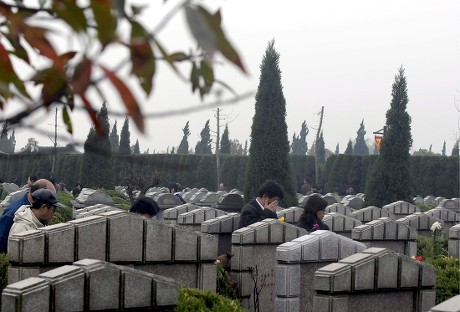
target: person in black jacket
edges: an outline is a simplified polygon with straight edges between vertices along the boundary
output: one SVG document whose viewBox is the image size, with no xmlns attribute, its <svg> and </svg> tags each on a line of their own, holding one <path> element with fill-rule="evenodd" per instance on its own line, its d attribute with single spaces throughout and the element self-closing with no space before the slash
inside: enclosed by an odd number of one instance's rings
<svg viewBox="0 0 460 312">
<path fill-rule="evenodd" d="M 267 218 L 277 218 L 277 215 L 275 211 L 279 203 L 279 201 L 283 199 L 284 193 L 280 185 L 274 181 L 268 179 L 260 188 L 257 197 L 250 201 L 242 208 L 240 216 L 239 224 L 238 229 L 260 221 Z"/>
<path fill-rule="evenodd" d="M 313 194 L 307 200 L 304 207 L 304 211 L 300 217 L 299 222 L 297 225 L 298 226 L 305 229 L 310 233 L 317 230 L 329 230 L 328 226 L 322 222 L 322 220 L 325 214 L 325 209 L 328 205 L 327 201 L 319 195 Z"/>
</svg>

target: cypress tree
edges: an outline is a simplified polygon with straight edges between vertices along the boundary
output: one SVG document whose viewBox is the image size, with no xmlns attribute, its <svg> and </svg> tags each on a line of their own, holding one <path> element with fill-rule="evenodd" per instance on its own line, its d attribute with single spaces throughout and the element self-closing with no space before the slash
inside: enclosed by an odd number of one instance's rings
<svg viewBox="0 0 460 312">
<path fill-rule="evenodd" d="M 302 122 L 300 134 L 297 137 L 294 132 L 292 144 L 292 152 L 293 154 L 302 155 L 306 155 L 306 154 L 308 150 L 308 144 L 306 140 L 306 138 L 309 132 L 309 130 L 306 124 L 306 120 Z"/>
<path fill-rule="evenodd" d="M 129 121 L 127 117 L 126 116 L 121 132 L 120 137 L 119 154 L 124 155 L 130 155 L 131 153 L 130 140 Z"/>
<path fill-rule="evenodd" d="M 231 144 L 229 138 L 229 133 L 228 126 L 227 124 L 222 135 L 220 146 L 220 153 L 223 154 L 230 154 L 230 148 Z"/>
<path fill-rule="evenodd" d="M 207 120 L 204 127 L 201 132 L 200 134 L 201 138 L 201 140 L 197 142 L 195 149 L 195 154 L 212 154 L 211 145 L 212 139 L 211 141 L 210 131 L 209 120 Z"/>
<path fill-rule="evenodd" d="M 335 151 L 335 155 L 338 155 L 339 153 L 339 143 L 337 143 Z"/>
<path fill-rule="evenodd" d="M 188 120 L 185 126 L 182 130 L 183 130 L 183 137 L 177 150 L 177 154 L 188 154 L 189 152 L 188 136 L 191 134 L 189 130 L 189 122 Z"/>
<path fill-rule="evenodd" d="M 362 120 L 360 127 L 357 132 L 357 136 L 353 152 L 354 155 L 369 155 L 369 149 L 365 141 L 364 135 L 365 137 L 366 132 L 364 128 L 364 120 Z"/>
<path fill-rule="evenodd" d="M 104 103 L 97 115 L 98 120 L 102 130 L 101 133 L 96 133 L 96 129 L 94 125 L 90 129 L 87 139 L 84 144 L 84 152 L 80 168 L 81 184 L 92 188 L 103 187 L 109 189 L 114 189 L 114 180 L 112 167 L 111 148 L 109 137 L 110 125 L 109 125 L 107 108 Z"/>
<path fill-rule="evenodd" d="M 407 83 L 403 67 L 399 68 L 392 87 L 392 99 L 390 108 L 386 114 L 386 123 L 380 149 L 380 154 L 373 166 L 366 187 L 366 194 L 365 201 L 368 206 L 373 205 L 379 207 L 400 200 L 412 202 L 410 156 L 409 151 L 412 144 L 411 129 L 411 118 L 406 110 L 408 102 Z"/>
<path fill-rule="evenodd" d="M 140 154 L 140 148 L 138 139 L 137 138 L 135 145 L 133 147 L 133 154 Z"/>
<path fill-rule="evenodd" d="M 243 155 L 243 148 L 241 144 L 237 139 L 234 139 L 230 141 L 230 154 Z"/>
<path fill-rule="evenodd" d="M 251 141 L 249 149 L 249 158 L 247 162 L 247 166 L 245 184 L 245 199 L 248 201 L 255 197 L 261 184 L 270 179 L 276 181 L 283 187 L 285 192 L 284 205 L 288 207 L 297 203 L 296 196 L 296 190 L 289 155 L 290 148 L 288 139 L 286 118 L 286 103 L 281 84 L 281 72 L 279 68 L 279 54 L 274 47 L 274 41 L 270 41 L 268 45 L 260 67 L 261 70 L 258 89 L 256 95 L 255 112 L 251 129 Z"/>
<path fill-rule="evenodd" d="M 446 142 L 444 139 L 442 151 L 442 156 L 446 156 Z"/>
<path fill-rule="evenodd" d="M 457 139 L 453 147 L 451 154 L 451 156 L 459 156 L 459 144 L 460 140 L 458 139 Z"/>
<path fill-rule="evenodd" d="M 243 155 L 247 156 L 248 154 L 248 142 L 249 141 L 245 140 L 245 145 L 243 149 Z"/>
<path fill-rule="evenodd" d="M 353 153 L 353 148 L 351 139 L 350 139 L 347 145 L 347 147 L 344 153 L 346 155 L 352 155 Z"/>
<path fill-rule="evenodd" d="M 117 153 L 119 149 L 119 137 L 117 127 L 117 121 L 115 121 L 115 122 L 110 133 L 110 134 L 109 138 L 111 147 L 112 153 Z"/>
<path fill-rule="evenodd" d="M 322 165 L 325 163 L 326 159 L 326 155 L 325 144 L 323 135 L 323 131 L 321 131 L 318 141 L 318 147 L 317 145 L 318 151 L 318 155 L 320 164 Z"/>
</svg>

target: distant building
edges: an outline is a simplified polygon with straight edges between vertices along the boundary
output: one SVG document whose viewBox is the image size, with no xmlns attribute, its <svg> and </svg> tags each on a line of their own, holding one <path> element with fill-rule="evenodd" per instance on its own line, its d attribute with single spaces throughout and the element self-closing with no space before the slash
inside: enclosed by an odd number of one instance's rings
<svg viewBox="0 0 460 312">
<path fill-rule="evenodd" d="M 53 154 L 55 149 L 54 146 L 40 146 L 31 144 L 27 144 L 21 151 L 14 153 L 17 154 L 48 154 Z M 74 144 L 70 143 L 63 147 L 56 147 L 56 153 L 59 154 L 79 154 L 82 152 L 80 152 L 76 149 Z"/>
</svg>

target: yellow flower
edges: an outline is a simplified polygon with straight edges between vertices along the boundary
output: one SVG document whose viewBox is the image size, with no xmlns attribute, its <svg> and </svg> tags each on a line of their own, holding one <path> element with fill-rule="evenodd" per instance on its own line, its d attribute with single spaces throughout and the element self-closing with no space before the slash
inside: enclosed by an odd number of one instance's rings
<svg viewBox="0 0 460 312">
<path fill-rule="evenodd" d="M 281 222 L 284 222 L 285 220 L 285 218 L 283 217 L 281 217 L 277 219 Z"/>
</svg>

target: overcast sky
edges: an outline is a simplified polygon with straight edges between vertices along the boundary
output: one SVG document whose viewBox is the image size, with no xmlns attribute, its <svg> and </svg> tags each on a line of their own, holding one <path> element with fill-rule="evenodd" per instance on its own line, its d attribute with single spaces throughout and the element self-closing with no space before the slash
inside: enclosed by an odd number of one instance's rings
<svg viewBox="0 0 460 312">
<path fill-rule="evenodd" d="M 385 113 L 390 107 L 392 83 L 400 65 L 405 68 L 409 96 L 408 111 L 412 119 L 413 151 L 432 148 L 433 152 L 441 153 L 443 142 L 446 141 L 448 156 L 459 134 L 459 122 L 460 88 L 460 0 L 435 1 L 431 0 L 378 0 L 287 1 L 273 0 L 229 0 L 199 2 L 213 11 L 220 7 L 222 11 L 222 23 L 227 36 L 239 52 L 249 73 L 245 75 L 227 61 L 216 66 L 216 77 L 229 85 L 239 94 L 256 91 L 259 83 L 260 64 L 269 40 L 275 39 L 275 48 L 280 54 L 280 67 L 287 114 L 288 136 L 290 141 L 294 132 L 299 133 L 304 119 L 310 130 L 307 139 L 310 148 L 316 134 L 321 107 L 324 106 L 323 130 L 326 148 L 335 151 L 337 143 L 342 154 L 350 139 L 354 140 L 360 124 L 364 118 L 367 139 L 373 139 L 373 132 L 381 129 L 385 123 Z M 215 109 L 206 109 L 197 112 L 167 117 L 147 119 L 146 135 L 139 134 L 131 121 L 131 144 L 139 139 L 141 151 L 159 152 L 180 144 L 183 133 L 182 128 L 190 120 L 189 146 L 194 149 L 205 123 L 209 118 L 212 130 L 216 130 Z M 193 107 L 216 101 L 216 95 L 208 96 L 203 103 L 197 94 L 192 94 L 189 86 L 177 78 L 167 66 L 160 66 L 155 78 L 154 91 L 149 99 L 139 94 L 143 112 L 148 114 Z M 255 100 L 252 96 L 242 101 L 223 107 L 221 125 L 228 122 L 230 138 L 249 143 Z M 184 23 L 184 14 L 177 14 L 158 35 L 169 51 L 186 50 L 195 46 Z M 144 1 L 151 7 L 144 18 L 148 29 L 155 29 L 160 19 L 179 2 L 171 0 L 165 4 L 161 1 Z M 88 134 L 89 118 L 76 112 L 72 117 L 75 130 L 73 140 L 83 142 Z M 32 131 L 17 129 L 17 151 L 26 144 L 29 137 L 37 138 L 39 145 L 52 145 L 51 140 Z M 34 117 L 42 130 L 54 131 L 54 116 L 50 115 L 48 122 L 39 121 L 39 116 Z M 110 110 L 123 111 L 115 95 L 108 105 Z M 110 116 L 111 126 L 117 118 L 119 132 L 125 118 Z M 231 99 L 231 94 L 224 90 L 222 99 Z M 190 68 L 184 67 L 182 72 L 187 76 Z M 59 126 L 59 134 L 65 134 L 64 128 Z M 65 145 L 67 141 L 60 141 L 58 145 Z"/>
</svg>

